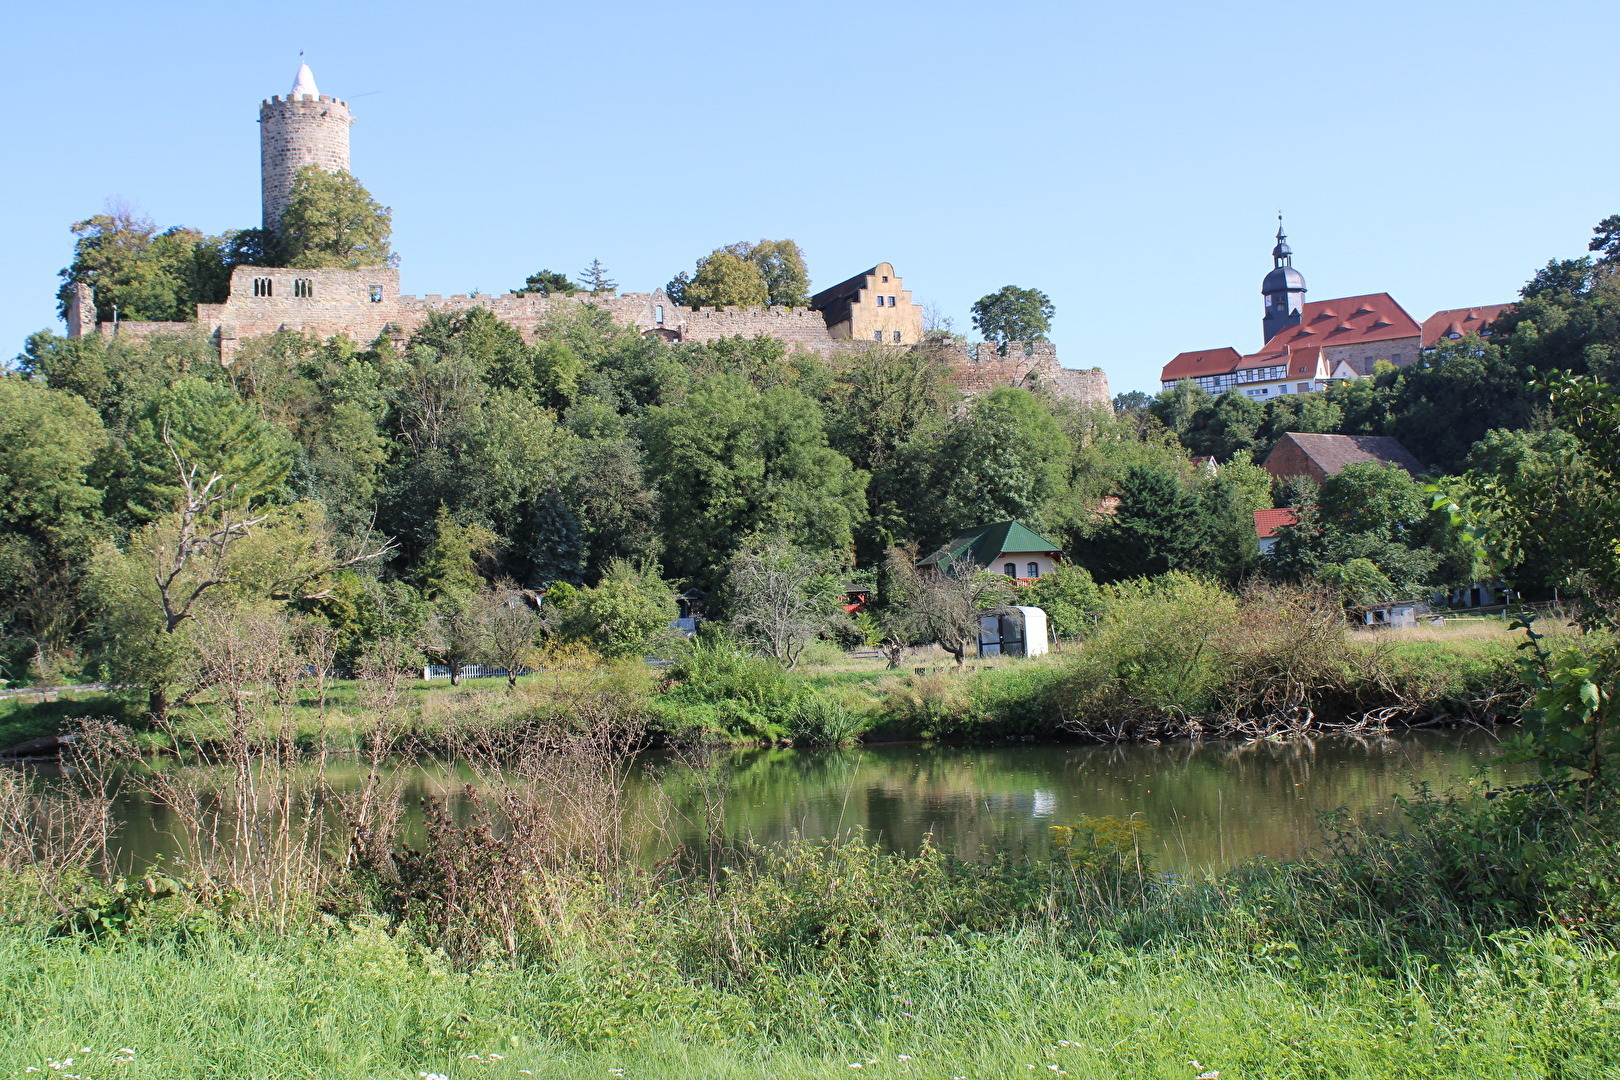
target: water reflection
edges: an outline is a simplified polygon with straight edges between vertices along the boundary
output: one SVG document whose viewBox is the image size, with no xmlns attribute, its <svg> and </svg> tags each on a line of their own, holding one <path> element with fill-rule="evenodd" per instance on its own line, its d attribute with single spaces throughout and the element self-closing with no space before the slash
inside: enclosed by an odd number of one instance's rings
<svg viewBox="0 0 1620 1080">
<path fill-rule="evenodd" d="M 1150 847 L 1161 867 L 1189 870 L 1221 869 L 1253 854 L 1293 857 L 1315 842 L 1318 812 L 1339 808 L 1376 816 L 1419 782 L 1441 789 L 1479 774 L 1504 783 L 1522 775 L 1493 761 L 1498 741 L 1490 732 L 1470 730 L 1411 734 L 1379 739 L 1337 738 L 1281 742 L 1092 746 L 1026 746 L 968 749 L 915 745 L 881 745 L 842 750 L 755 749 L 726 753 L 700 770 L 656 754 L 641 761 L 629 780 L 631 803 L 662 824 L 643 828 L 643 848 L 649 858 L 661 858 L 679 844 L 696 852 L 718 831 L 728 842 L 777 843 L 797 835 L 817 839 L 838 836 L 858 826 L 889 850 L 914 850 L 929 836 L 936 845 L 967 856 L 989 851 L 1027 851 L 1046 843 L 1048 827 L 1089 815 L 1139 815 L 1151 825 Z M 174 812 L 157 800 L 127 790 L 116 809 L 122 825 L 119 844 L 131 866 L 173 853 Z M 434 761 L 400 761 L 414 831 L 420 839 L 420 804 L 425 797 L 452 796 L 473 777 L 461 767 Z M 328 763 L 326 782 L 339 791 L 359 787 L 362 769 L 353 761 Z"/>
</svg>

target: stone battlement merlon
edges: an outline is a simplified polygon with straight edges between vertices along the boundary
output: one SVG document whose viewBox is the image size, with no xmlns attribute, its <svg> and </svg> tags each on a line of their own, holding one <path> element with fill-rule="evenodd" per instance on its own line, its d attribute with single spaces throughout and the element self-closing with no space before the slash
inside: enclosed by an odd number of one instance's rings
<svg viewBox="0 0 1620 1080">
<path fill-rule="evenodd" d="M 302 103 L 317 104 L 321 103 L 341 105 L 347 108 L 348 104 L 346 100 L 327 95 L 310 95 L 306 94 L 290 95 L 276 95 L 261 101 L 261 109 L 274 104 L 295 103 Z"/>
</svg>

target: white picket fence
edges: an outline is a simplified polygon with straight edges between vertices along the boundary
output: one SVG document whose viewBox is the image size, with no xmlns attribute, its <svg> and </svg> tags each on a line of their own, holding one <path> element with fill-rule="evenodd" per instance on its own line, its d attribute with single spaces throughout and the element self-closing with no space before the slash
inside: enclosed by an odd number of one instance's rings
<svg viewBox="0 0 1620 1080">
<path fill-rule="evenodd" d="M 477 678 L 508 677 L 510 673 L 507 668 L 482 665 L 462 665 L 461 670 L 461 678 Z M 450 667 L 441 665 L 429 665 L 422 669 L 422 679 L 426 681 L 438 679 L 449 679 L 451 675 Z M 521 676 L 531 673 L 525 668 L 519 668 L 515 674 Z"/>
</svg>

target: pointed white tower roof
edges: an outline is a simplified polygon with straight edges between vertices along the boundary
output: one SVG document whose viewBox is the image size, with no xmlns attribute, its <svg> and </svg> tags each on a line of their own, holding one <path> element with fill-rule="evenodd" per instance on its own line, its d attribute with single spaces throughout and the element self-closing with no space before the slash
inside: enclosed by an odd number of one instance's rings
<svg viewBox="0 0 1620 1080">
<path fill-rule="evenodd" d="M 307 64 L 301 63 L 294 83 L 290 93 L 294 96 L 301 95 L 318 96 L 318 89 L 312 72 Z"/>
</svg>

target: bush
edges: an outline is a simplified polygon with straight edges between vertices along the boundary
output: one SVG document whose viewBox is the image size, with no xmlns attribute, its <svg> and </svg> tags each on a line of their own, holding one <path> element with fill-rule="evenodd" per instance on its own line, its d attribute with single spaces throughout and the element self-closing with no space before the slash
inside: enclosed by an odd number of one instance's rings
<svg viewBox="0 0 1620 1080">
<path fill-rule="evenodd" d="M 788 728 L 795 743 L 803 745 L 840 746 L 854 743 L 865 726 L 862 718 L 850 710 L 842 700 L 827 692 L 810 692 L 798 699 L 789 715 Z"/>
<path fill-rule="evenodd" d="M 670 671 L 671 688 L 653 703 L 661 719 L 660 727 L 666 735 L 675 736 L 694 733 L 754 739 L 776 739 L 788 737 L 797 705 L 806 692 L 802 684 L 773 660 L 750 654 L 716 627 L 694 640 Z"/>
</svg>

